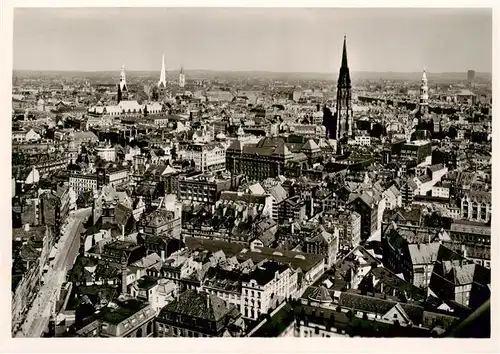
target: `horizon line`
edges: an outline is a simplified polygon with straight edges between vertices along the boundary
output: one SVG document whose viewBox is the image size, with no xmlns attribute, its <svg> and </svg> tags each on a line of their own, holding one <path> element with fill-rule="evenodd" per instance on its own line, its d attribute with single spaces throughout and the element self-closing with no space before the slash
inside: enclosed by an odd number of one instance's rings
<svg viewBox="0 0 500 354">
<path fill-rule="evenodd" d="M 184 69 L 184 71 L 226 72 L 230 72 L 234 73 L 243 72 L 247 73 L 258 72 L 281 74 L 317 74 L 328 75 L 333 73 L 331 72 L 309 71 L 284 71 L 262 70 L 257 69 L 253 70 L 246 70 L 244 69 L 240 70 L 218 69 Z M 120 72 L 120 70 L 114 69 L 91 70 L 73 69 L 63 69 L 59 70 L 49 69 L 12 69 L 13 72 L 18 71 L 23 72 L 77 72 L 88 73 L 111 72 Z M 420 71 L 389 71 L 367 70 L 350 70 L 351 72 L 366 73 L 386 73 L 405 74 L 422 73 L 424 69 Z M 429 74 L 462 73 L 467 73 L 468 70 L 474 70 L 476 74 L 492 74 L 492 71 L 479 71 L 472 69 L 467 69 L 463 71 L 432 71 L 424 70 Z M 126 72 L 156 72 L 156 69 L 139 69 L 137 70 L 126 70 Z M 180 69 L 170 70 L 172 72 L 180 71 Z M 166 68 L 167 73 L 170 72 Z"/>
</svg>

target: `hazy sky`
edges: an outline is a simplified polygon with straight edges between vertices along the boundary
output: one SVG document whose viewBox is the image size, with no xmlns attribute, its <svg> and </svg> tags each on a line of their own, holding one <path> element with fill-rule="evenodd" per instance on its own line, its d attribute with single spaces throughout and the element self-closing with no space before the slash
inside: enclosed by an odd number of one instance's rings
<svg viewBox="0 0 500 354">
<path fill-rule="evenodd" d="M 348 63 L 352 71 L 421 71 L 425 66 L 429 72 L 462 71 L 469 69 L 492 72 L 492 15 L 490 9 L 347 9 L 223 8 L 80 8 L 32 9 L 14 9 L 14 69 L 47 70 L 119 70 L 123 63 L 128 70 L 160 70 L 162 53 L 164 52 L 167 70 L 178 69 L 183 64 L 186 69 L 239 70 L 264 70 L 286 72 L 337 72 L 340 65 L 343 36 L 347 35 Z"/>
</svg>

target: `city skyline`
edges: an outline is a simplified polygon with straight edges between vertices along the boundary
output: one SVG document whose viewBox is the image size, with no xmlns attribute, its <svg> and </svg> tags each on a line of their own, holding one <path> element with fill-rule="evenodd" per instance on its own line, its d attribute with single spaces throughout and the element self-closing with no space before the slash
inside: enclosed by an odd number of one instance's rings
<svg viewBox="0 0 500 354">
<path fill-rule="evenodd" d="M 323 73 L 336 72 L 340 63 L 343 35 L 347 36 L 351 71 L 356 72 L 418 72 L 425 68 L 430 72 L 461 72 L 470 69 L 480 72 L 492 72 L 492 21 L 490 9 L 389 9 L 291 8 L 154 8 L 101 8 L 14 9 L 13 70 L 64 71 L 116 71 L 124 64 L 127 71 L 160 71 L 161 57 L 164 53 L 167 71 L 178 70 L 183 65 L 186 70 L 229 71 L 254 71 Z M 98 31 L 101 41 L 94 41 Z M 147 18 L 147 26 L 139 26 Z M 448 51 L 440 51 L 445 43 Z M 396 51 L 398 55 L 385 55 Z"/>
</svg>

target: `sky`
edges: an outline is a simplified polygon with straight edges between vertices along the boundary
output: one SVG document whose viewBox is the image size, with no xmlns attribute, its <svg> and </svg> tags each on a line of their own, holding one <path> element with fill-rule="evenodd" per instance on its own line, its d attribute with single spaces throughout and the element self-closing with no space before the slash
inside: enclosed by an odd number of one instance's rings
<svg viewBox="0 0 500 354">
<path fill-rule="evenodd" d="M 315 72 L 322 73 L 337 72 L 341 62 L 343 38 L 346 34 L 349 67 L 352 71 L 401 72 L 417 72 L 425 68 L 430 72 L 462 72 L 471 69 L 481 72 L 492 72 L 492 9 L 440 9 L 294 8 L 18 8 L 14 10 L 13 66 L 15 70 L 70 70 L 81 71 L 120 70 L 122 63 L 127 70 L 160 70 L 162 53 L 168 70 L 178 70 L 182 64 L 186 70 L 257 70 L 281 72 Z"/>
</svg>

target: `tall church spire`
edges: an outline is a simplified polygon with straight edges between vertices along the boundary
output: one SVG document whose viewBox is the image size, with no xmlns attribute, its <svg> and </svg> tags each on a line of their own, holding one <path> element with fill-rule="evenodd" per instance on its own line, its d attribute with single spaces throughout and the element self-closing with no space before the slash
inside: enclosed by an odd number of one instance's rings
<svg viewBox="0 0 500 354">
<path fill-rule="evenodd" d="M 158 87 L 162 88 L 166 88 L 166 71 L 165 66 L 164 55 L 162 55 L 162 65 L 160 74 L 160 78 L 158 83 Z"/>
<path fill-rule="evenodd" d="M 339 76 L 339 84 L 342 82 L 343 85 L 347 85 L 350 86 L 351 84 L 350 73 L 348 65 L 347 55 L 346 42 L 346 36 L 344 36 L 343 49 L 341 65 Z"/>
<path fill-rule="evenodd" d="M 344 36 L 342 59 L 339 74 L 337 86 L 336 113 L 335 112 L 336 121 L 335 123 L 336 127 L 334 136 L 336 140 L 352 136 L 352 132 L 353 118 L 351 100 L 351 81 L 347 58 L 346 40 L 346 36 Z"/>
<path fill-rule="evenodd" d="M 347 56 L 346 43 L 346 36 L 344 35 L 343 49 L 342 60 L 341 67 L 344 68 L 348 68 Z"/>
</svg>

